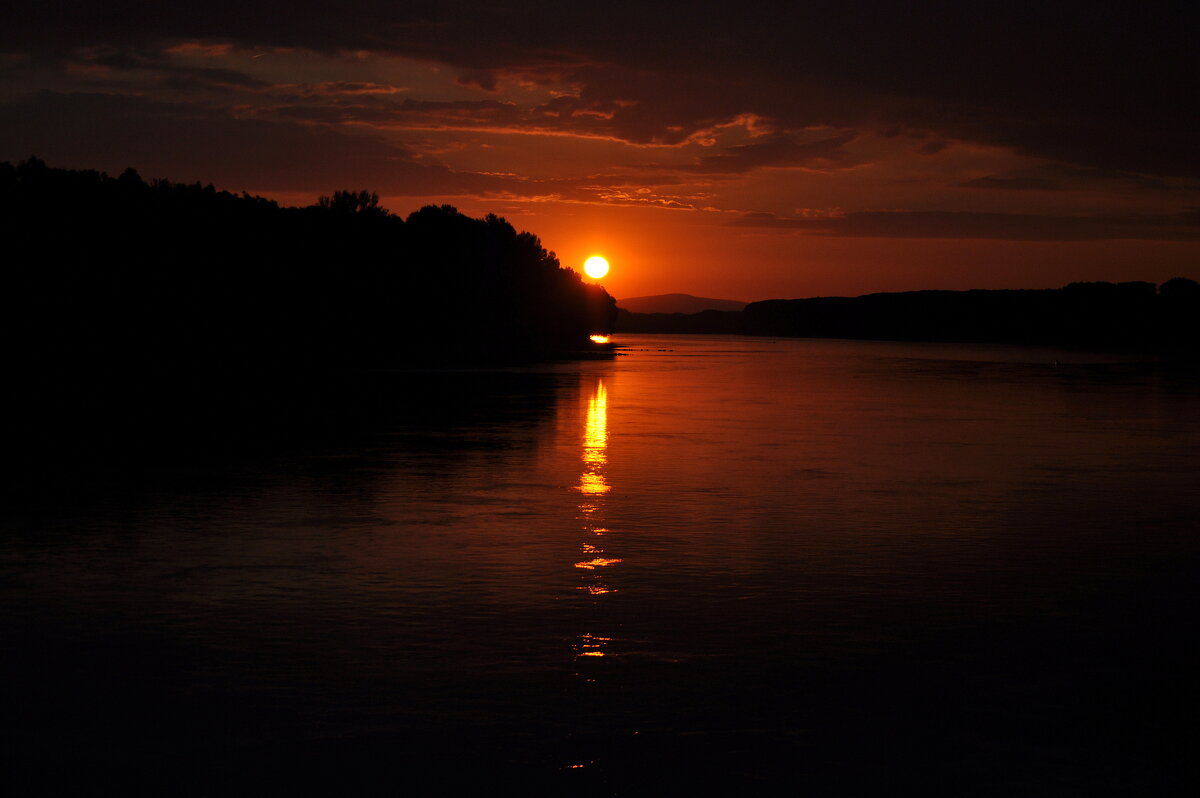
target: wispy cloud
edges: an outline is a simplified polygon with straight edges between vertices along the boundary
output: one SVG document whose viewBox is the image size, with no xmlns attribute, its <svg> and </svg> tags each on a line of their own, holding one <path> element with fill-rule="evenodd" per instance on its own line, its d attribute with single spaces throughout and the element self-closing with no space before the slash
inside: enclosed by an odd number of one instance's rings
<svg viewBox="0 0 1200 798">
<path fill-rule="evenodd" d="M 1062 189 L 1061 184 L 1055 181 L 1043 178 L 1023 177 L 1006 178 L 991 176 L 984 176 L 963 181 L 955 184 L 958 187 L 967 188 L 1001 190 L 1022 191 L 1050 191 Z"/>
<path fill-rule="evenodd" d="M 982 213 L 939 211 L 874 211 L 870 212 L 852 212 L 826 218 L 784 217 L 769 213 L 747 213 L 727 223 L 733 226 L 796 230 L 818 235 L 844 237 L 945 239 L 990 239 L 1028 241 L 1084 241 L 1114 239 L 1200 241 L 1200 214 L 1187 212 L 1171 215 L 1128 214 L 1085 216 L 1066 216 L 1002 213 Z"/>
</svg>

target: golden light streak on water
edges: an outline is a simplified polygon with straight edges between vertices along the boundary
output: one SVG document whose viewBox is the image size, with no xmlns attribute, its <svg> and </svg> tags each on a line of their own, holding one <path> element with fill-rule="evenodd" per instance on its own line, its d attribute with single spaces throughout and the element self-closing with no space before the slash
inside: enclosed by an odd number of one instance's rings
<svg viewBox="0 0 1200 798">
<path fill-rule="evenodd" d="M 596 568 L 609 566 L 623 561 L 618 558 L 606 558 L 598 557 L 588 561 L 574 563 L 575 567 L 579 568 L 592 570 Z"/>
<path fill-rule="evenodd" d="M 581 560 L 573 566 L 586 575 L 577 589 L 586 592 L 590 598 L 597 599 L 615 591 L 603 582 L 602 570 L 623 562 L 620 558 L 606 556 L 600 540 L 609 530 L 604 524 L 604 495 L 611 490 L 605 476 L 608 440 L 607 391 L 603 381 L 598 379 L 593 393 L 588 399 L 587 411 L 584 424 L 582 453 L 583 468 L 578 489 L 585 496 L 579 505 L 582 530 L 587 539 L 580 543 Z M 586 633 L 581 635 L 575 646 L 576 657 L 598 658 L 610 655 L 604 649 L 612 638 Z"/>
<path fill-rule="evenodd" d="M 610 490 L 610 486 L 605 483 L 602 475 L 584 473 L 581 477 L 580 491 L 586 494 L 593 495 L 606 493 Z"/>
<path fill-rule="evenodd" d="M 587 417 L 585 424 L 584 445 L 584 462 L 605 462 L 605 451 L 607 444 L 607 394 L 603 381 L 599 380 L 597 384 L 596 390 L 593 396 L 589 398 Z"/>
<path fill-rule="evenodd" d="M 606 652 L 601 649 L 612 639 L 589 633 L 584 633 L 580 638 L 578 645 L 578 656 L 583 657 L 601 657 L 606 656 Z"/>
<path fill-rule="evenodd" d="M 589 399 L 585 425 L 582 458 L 585 464 L 579 488 L 582 493 L 590 495 L 602 494 L 611 490 L 604 477 L 603 468 L 607 461 L 607 394 L 603 381 L 599 380 L 595 392 Z"/>
</svg>

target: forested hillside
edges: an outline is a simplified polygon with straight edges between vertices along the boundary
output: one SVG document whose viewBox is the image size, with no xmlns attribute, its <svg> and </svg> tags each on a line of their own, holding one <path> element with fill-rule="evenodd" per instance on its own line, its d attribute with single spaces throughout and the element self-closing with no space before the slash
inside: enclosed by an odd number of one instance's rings
<svg viewBox="0 0 1200 798">
<path fill-rule="evenodd" d="M 403 219 L 384 210 L 370 192 L 339 192 L 309 207 L 290 208 L 262 198 L 162 180 L 145 181 L 132 169 L 115 178 L 97 172 L 54 169 L 33 158 L 17 165 L 0 164 L 0 230 L 4 243 L 4 310 L 0 324 L 0 348 L 14 399 L 30 419 L 46 425 L 112 423 L 129 430 L 157 423 L 172 428 L 233 417 L 319 412 L 320 399 L 341 391 L 348 374 L 433 366 L 524 361 L 585 351 L 590 334 L 610 331 L 617 311 L 609 294 L 560 265 L 534 234 L 518 232 L 502 218 L 472 219 L 445 205 L 424 207 Z"/>
</svg>

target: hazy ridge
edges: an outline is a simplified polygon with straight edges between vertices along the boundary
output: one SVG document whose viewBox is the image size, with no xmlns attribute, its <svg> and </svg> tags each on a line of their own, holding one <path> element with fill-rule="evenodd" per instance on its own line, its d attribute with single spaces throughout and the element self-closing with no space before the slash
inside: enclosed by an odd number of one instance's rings
<svg viewBox="0 0 1200 798">
<path fill-rule="evenodd" d="M 700 297 L 683 293 L 670 293 L 659 295 L 636 297 L 617 300 L 617 308 L 636 313 L 676 313 L 691 314 L 709 310 L 724 311 L 741 311 L 747 303 L 741 301 Z"/>
<path fill-rule="evenodd" d="M 774 336 L 898 340 L 961 341 L 1135 349 L 1179 354 L 1200 352 L 1200 283 L 1178 276 L 1158 286 L 1148 282 L 1079 282 L 1055 289 L 940 291 L 936 290 L 870 294 L 856 297 L 822 297 L 770 300 L 748 303 L 742 311 L 705 310 L 697 313 L 638 313 L 619 308 L 618 332 L 655 333 L 740 334 Z"/>
</svg>

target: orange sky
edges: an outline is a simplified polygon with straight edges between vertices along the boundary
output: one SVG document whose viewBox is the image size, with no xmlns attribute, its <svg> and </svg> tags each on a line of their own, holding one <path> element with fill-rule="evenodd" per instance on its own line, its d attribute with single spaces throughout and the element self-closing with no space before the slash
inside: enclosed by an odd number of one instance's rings
<svg viewBox="0 0 1200 798">
<path fill-rule="evenodd" d="M 577 9 L 534 1 L 501 7 L 473 0 L 416 10 L 374 0 L 351 0 L 332 18 L 320 3 L 217 3 L 201 15 L 168 8 L 147 15 L 121 0 L 104 6 L 67 0 L 52 14 L 31 8 L 0 33 L 0 161 L 38 155 L 53 166 L 118 172 L 131 165 L 145 177 L 202 182 L 302 205 L 340 188 L 375 190 L 392 211 L 404 215 L 428 203 L 449 203 L 474 216 L 493 212 L 534 233 L 571 268 L 600 253 L 613 265 L 603 283 L 617 297 L 676 292 L 742 300 L 929 288 L 1055 287 L 1076 280 L 1150 280 L 1200 276 L 1200 162 L 1187 109 L 1196 62 L 1189 19 L 1054 1 L 1032 10 L 991 3 L 918 9 L 902 3 L 790 3 L 706 16 L 673 2 Z"/>
</svg>

